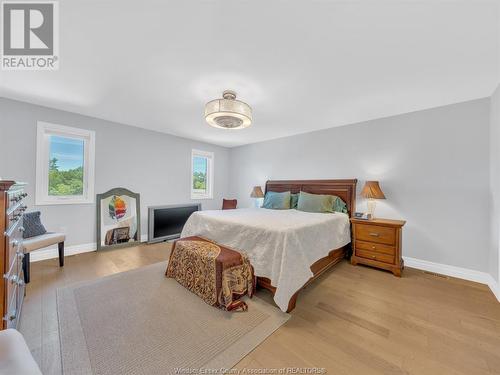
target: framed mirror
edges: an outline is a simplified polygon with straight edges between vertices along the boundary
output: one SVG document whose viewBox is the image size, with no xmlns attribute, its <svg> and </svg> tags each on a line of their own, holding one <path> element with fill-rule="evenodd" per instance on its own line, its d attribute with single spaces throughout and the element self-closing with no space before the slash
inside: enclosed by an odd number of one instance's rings
<svg viewBox="0 0 500 375">
<path fill-rule="evenodd" d="M 97 225 L 96 229 L 97 239 L 97 250 L 133 246 L 140 244 L 140 195 L 124 188 L 115 188 L 101 194 L 97 194 L 96 198 L 97 210 Z"/>
</svg>

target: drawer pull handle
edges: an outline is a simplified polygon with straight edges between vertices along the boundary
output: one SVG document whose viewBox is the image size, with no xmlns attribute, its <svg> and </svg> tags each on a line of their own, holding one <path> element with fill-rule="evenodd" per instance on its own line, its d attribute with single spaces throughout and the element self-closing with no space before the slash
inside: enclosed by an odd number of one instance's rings
<svg viewBox="0 0 500 375">
<path fill-rule="evenodd" d="M 372 246 L 372 249 L 375 250 L 376 248 L 376 246 Z"/>
<path fill-rule="evenodd" d="M 378 237 L 381 235 L 378 233 L 374 233 L 373 232 L 369 233 L 370 236 L 374 237 Z"/>
<path fill-rule="evenodd" d="M 371 259 L 376 259 L 376 256 L 374 255 L 370 256 L 373 258 Z"/>
<path fill-rule="evenodd" d="M 4 317 L 3 318 L 4 321 L 12 321 L 16 319 L 16 310 L 14 310 L 8 314 Z"/>
</svg>

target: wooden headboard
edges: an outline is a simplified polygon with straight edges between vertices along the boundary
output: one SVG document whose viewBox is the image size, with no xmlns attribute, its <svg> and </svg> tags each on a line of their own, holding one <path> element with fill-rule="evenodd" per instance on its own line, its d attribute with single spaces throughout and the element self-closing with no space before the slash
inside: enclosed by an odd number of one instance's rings
<svg viewBox="0 0 500 375">
<path fill-rule="evenodd" d="M 269 191 L 278 192 L 290 191 L 292 193 L 297 193 L 301 191 L 313 194 L 320 194 L 335 195 L 341 198 L 347 205 L 349 217 L 351 217 L 356 207 L 356 189 L 357 179 L 341 179 L 337 180 L 270 180 L 266 182 L 265 192 Z"/>
</svg>

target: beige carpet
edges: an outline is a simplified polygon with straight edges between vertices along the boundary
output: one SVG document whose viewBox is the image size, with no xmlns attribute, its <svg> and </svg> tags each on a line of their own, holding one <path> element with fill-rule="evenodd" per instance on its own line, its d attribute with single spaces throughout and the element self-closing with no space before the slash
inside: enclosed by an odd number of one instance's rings
<svg viewBox="0 0 500 375">
<path fill-rule="evenodd" d="M 176 369 L 186 370 L 231 368 L 273 332 L 288 320 L 289 316 L 273 306 L 255 297 L 247 300 L 249 308 L 247 312 L 230 313 L 211 307 L 173 280 L 164 277 L 166 261 L 138 269 L 58 289 L 57 300 L 63 373 L 67 375 L 80 374 L 163 374 L 176 373 Z"/>
</svg>

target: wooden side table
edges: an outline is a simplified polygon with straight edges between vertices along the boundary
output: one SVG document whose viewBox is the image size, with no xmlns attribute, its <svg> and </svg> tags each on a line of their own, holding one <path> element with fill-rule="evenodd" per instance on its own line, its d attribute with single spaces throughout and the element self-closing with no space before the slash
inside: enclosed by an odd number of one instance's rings
<svg viewBox="0 0 500 375">
<path fill-rule="evenodd" d="M 402 228 L 405 224 L 405 221 L 398 220 L 380 219 L 363 220 L 351 218 L 352 228 L 352 232 L 353 254 L 351 258 L 351 265 L 362 264 L 391 271 L 394 275 L 400 277 L 404 264 L 402 257 Z"/>
</svg>

